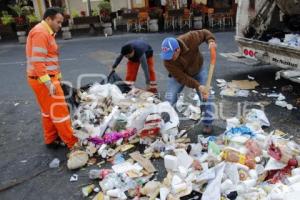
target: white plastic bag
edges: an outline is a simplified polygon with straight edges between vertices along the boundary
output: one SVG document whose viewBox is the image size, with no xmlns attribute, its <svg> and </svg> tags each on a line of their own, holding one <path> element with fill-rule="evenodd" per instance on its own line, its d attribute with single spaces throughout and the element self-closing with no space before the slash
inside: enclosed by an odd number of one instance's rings
<svg viewBox="0 0 300 200">
<path fill-rule="evenodd" d="M 235 117 L 231 118 L 226 119 L 226 124 L 227 124 L 226 126 L 226 130 L 228 130 L 232 128 L 240 126 L 241 124 L 239 119 Z"/>
<path fill-rule="evenodd" d="M 128 117 L 128 119 L 126 127 L 129 128 L 136 128 L 138 133 L 144 128 L 144 124 L 146 119 L 148 115 L 152 113 L 156 113 L 155 111 L 155 107 L 157 107 L 153 104 L 150 104 L 145 107 L 138 109 Z"/>
<path fill-rule="evenodd" d="M 239 174 L 237 165 L 233 163 L 227 163 L 224 172 L 226 174 L 227 178 L 231 180 L 234 185 L 238 184 L 239 180 Z"/>
<path fill-rule="evenodd" d="M 258 122 L 262 125 L 260 126 L 270 126 L 270 123 L 264 112 L 264 111 L 257 109 L 251 109 L 251 110 L 248 114 L 247 112 L 246 118 L 247 122 Z"/>
<path fill-rule="evenodd" d="M 173 128 L 177 128 L 179 125 L 179 118 L 177 113 L 173 107 L 171 106 L 169 102 L 161 102 L 163 103 L 159 103 L 156 108 L 157 109 L 157 113 L 161 113 L 160 114 L 164 113 L 164 112 L 169 114 L 170 118 L 170 119 L 167 123 L 163 123 L 161 127 L 161 132 L 165 132 Z"/>
<path fill-rule="evenodd" d="M 98 83 L 96 83 L 92 85 L 88 92 L 88 95 L 91 96 L 91 95 L 97 98 L 98 101 L 111 96 L 112 97 L 112 101 L 115 105 L 116 104 L 121 100 L 126 98 L 124 96 L 122 93 L 119 88 L 115 85 L 111 84 L 108 84 L 102 85 Z"/>
<path fill-rule="evenodd" d="M 221 162 L 216 166 L 214 168 L 216 175 L 217 176 L 213 179 L 209 181 L 208 185 L 205 190 L 202 196 L 202 200 L 220 200 L 221 196 L 221 183 L 224 172 L 225 166 L 226 165 L 225 162 Z"/>
</svg>

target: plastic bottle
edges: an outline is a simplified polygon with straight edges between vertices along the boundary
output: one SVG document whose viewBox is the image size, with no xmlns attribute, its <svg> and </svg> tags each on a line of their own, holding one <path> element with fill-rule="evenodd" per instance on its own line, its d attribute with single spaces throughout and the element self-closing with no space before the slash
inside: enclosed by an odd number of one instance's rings
<svg viewBox="0 0 300 200">
<path fill-rule="evenodd" d="M 120 176 L 114 173 L 110 173 L 112 174 L 109 174 L 101 181 L 99 183 L 100 186 L 103 191 L 107 191 L 115 188 L 122 188 L 124 186 Z"/>
<path fill-rule="evenodd" d="M 92 179 L 104 179 L 108 174 L 112 172 L 110 169 L 93 169 L 89 171 L 89 178 Z"/>
<path fill-rule="evenodd" d="M 126 176 L 125 175 L 122 179 L 125 184 L 123 188 L 121 189 L 123 192 L 127 191 L 131 189 L 135 189 L 137 187 L 137 183 L 130 178 Z"/>
<path fill-rule="evenodd" d="M 187 105 L 184 103 L 184 94 L 180 94 L 180 96 L 179 96 L 176 104 L 176 108 L 178 111 L 179 112 L 183 112 L 185 109 Z"/>
<path fill-rule="evenodd" d="M 240 152 L 237 151 L 232 149 L 225 149 L 222 154 L 222 158 L 226 161 L 237 163 L 239 163 L 247 166 L 251 169 L 254 169 L 256 164 L 255 160 L 253 158 L 240 153 Z"/>
</svg>

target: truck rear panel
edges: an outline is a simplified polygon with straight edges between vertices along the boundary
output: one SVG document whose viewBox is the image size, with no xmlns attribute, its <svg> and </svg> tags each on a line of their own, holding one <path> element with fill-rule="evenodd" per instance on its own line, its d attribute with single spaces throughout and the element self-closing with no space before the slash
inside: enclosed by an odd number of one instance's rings
<svg viewBox="0 0 300 200">
<path fill-rule="evenodd" d="M 285 69 L 295 69 L 300 70 L 300 49 L 289 46 L 287 46 L 280 44 L 273 44 L 266 42 L 257 40 L 249 39 L 238 36 L 234 39 L 238 42 L 241 54 L 246 57 L 252 59 L 254 59 L 262 61 L 267 64 L 270 64 L 278 66 Z"/>
</svg>

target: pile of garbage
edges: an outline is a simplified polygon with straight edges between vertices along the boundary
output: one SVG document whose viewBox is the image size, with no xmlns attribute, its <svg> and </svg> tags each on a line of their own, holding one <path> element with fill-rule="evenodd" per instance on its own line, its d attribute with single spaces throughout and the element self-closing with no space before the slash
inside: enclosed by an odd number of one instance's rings
<svg viewBox="0 0 300 200">
<path fill-rule="evenodd" d="M 274 44 L 278 44 L 286 46 L 288 46 L 296 48 L 300 48 L 300 35 L 296 34 L 285 34 L 285 39 L 284 37 L 283 42 L 281 39 L 277 38 L 273 38 L 268 41 L 269 43 Z"/>
<path fill-rule="evenodd" d="M 78 163 L 77 155 L 71 154 L 68 164 L 69 169 L 76 169 L 86 164 L 87 160 L 97 154 L 103 158 L 112 157 L 118 152 L 109 146 L 120 146 L 124 143 L 129 143 L 133 144 L 139 142 L 143 144 L 151 144 L 159 133 L 165 141 L 173 140 L 178 133 L 179 119 L 176 112 L 168 102 L 162 102 L 153 95 L 152 93 L 137 89 L 132 89 L 128 94 L 122 94 L 118 87 L 112 84 L 107 84 L 103 85 L 96 83 L 86 91 L 79 91 L 78 96 L 80 100 L 80 104 L 73 115 L 72 125 L 74 129 L 74 135 L 79 139 L 81 146 L 85 147 L 85 153 L 81 150 L 82 159 Z"/>
<path fill-rule="evenodd" d="M 179 121 L 177 113 L 169 103 L 161 101 L 148 92 L 142 90 L 134 89 L 126 94 L 122 94 L 115 85 L 106 84 L 106 85 L 95 84 L 87 91 L 79 94 L 81 102 L 74 115 L 73 125 L 81 146 L 81 150 L 72 152 L 67 163 L 69 169 L 77 169 L 89 165 L 94 166 L 88 173 L 92 183 L 82 188 L 83 197 L 92 196 L 93 200 L 106 199 L 154 199 L 167 200 L 192 199 L 215 200 L 223 199 L 252 200 L 260 199 L 273 200 L 296 200 L 300 194 L 300 169 L 298 165 L 300 158 L 300 146 L 286 137 L 283 132 L 277 130 L 267 134 L 262 127 L 271 125 L 263 110 L 253 109 L 240 119 L 236 118 L 227 119 L 226 131 L 218 136 L 212 136 L 206 137 L 199 135 L 198 141 L 191 141 L 186 131 L 178 131 Z M 152 162 L 156 160 L 162 160 L 162 166 L 155 167 Z M 163 180 L 157 180 L 157 174 L 166 172 Z M 104 163 L 109 161 L 113 163 L 111 167 L 101 167 Z M 71 176 L 72 181 L 76 181 L 78 177 Z M 158 168 L 163 166 L 165 170 Z"/>
</svg>

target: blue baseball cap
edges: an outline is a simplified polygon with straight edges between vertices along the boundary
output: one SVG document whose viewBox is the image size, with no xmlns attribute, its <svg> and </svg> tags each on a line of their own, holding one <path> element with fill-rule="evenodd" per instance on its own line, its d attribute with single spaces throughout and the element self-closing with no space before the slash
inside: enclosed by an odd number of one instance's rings
<svg viewBox="0 0 300 200">
<path fill-rule="evenodd" d="M 161 55 L 160 53 L 161 59 L 166 60 L 171 60 L 174 54 L 176 49 L 179 48 L 179 44 L 177 40 L 175 39 L 177 38 L 169 37 L 164 39 L 161 45 Z"/>
</svg>

